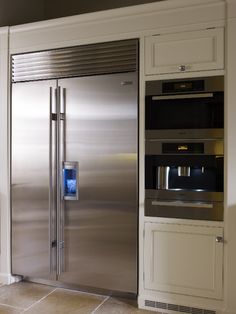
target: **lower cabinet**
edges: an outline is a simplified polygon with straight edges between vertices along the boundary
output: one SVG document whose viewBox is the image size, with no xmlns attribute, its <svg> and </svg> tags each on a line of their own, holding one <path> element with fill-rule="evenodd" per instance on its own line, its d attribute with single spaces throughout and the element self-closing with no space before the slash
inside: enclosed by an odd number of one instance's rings
<svg viewBox="0 0 236 314">
<path fill-rule="evenodd" d="M 223 253 L 223 228 L 217 227 L 194 226 L 173 224 L 157 223 L 151 223 L 147 222 L 145 226 L 144 253 L 144 289 L 183 294 L 220 299 L 222 298 Z"/>
</svg>

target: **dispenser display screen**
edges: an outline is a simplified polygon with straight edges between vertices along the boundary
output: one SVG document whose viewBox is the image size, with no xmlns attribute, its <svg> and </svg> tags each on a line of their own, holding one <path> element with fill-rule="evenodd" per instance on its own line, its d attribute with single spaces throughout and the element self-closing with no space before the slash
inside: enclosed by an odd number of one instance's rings
<svg viewBox="0 0 236 314">
<path fill-rule="evenodd" d="M 76 193 L 76 170 L 74 169 L 65 169 L 64 172 L 65 172 L 64 176 L 65 180 L 64 178 L 65 195 L 75 195 Z"/>
<path fill-rule="evenodd" d="M 77 179 L 77 167 L 68 167 L 67 169 L 66 165 L 63 170 L 63 186 L 64 192 L 63 190 L 64 199 L 69 199 L 74 200 L 72 199 L 77 199 L 77 188 L 78 184 Z"/>
</svg>

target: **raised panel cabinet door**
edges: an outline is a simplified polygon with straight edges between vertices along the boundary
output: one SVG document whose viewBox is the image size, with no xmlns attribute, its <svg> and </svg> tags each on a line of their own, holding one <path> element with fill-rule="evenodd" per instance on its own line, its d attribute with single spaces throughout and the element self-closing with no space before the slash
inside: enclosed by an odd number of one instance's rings
<svg viewBox="0 0 236 314">
<path fill-rule="evenodd" d="M 145 223 L 144 260 L 144 272 L 145 278 L 144 283 L 145 289 L 184 294 L 189 295 L 214 298 L 217 299 L 222 299 L 222 284 L 223 262 L 223 244 L 221 240 L 223 239 L 223 229 L 218 227 L 192 226 L 172 224 L 154 223 Z"/>
<path fill-rule="evenodd" d="M 185 72 L 199 71 L 219 69 L 224 69 L 224 28 L 217 28 L 215 29 L 208 29 L 204 30 L 164 35 L 152 36 L 146 38 L 145 43 L 145 75 Z"/>
</svg>

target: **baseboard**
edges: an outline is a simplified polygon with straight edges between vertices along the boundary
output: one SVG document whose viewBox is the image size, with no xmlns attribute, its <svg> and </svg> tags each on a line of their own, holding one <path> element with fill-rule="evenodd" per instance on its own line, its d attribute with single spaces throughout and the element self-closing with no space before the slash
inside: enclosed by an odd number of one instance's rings
<svg viewBox="0 0 236 314">
<path fill-rule="evenodd" d="M 0 273 L 0 283 L 8 285 L 13 283 L 21 281 L 21 277 L 19 276 L 14 276 L 10 274 L 6 273 Z"/>
</svg>

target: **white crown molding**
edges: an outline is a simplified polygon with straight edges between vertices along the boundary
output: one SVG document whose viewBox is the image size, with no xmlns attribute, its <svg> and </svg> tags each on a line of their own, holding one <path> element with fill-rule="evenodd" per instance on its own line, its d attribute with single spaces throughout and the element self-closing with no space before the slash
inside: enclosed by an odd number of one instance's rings
<svg viewBox="0 0 236 314">
<path fill-rule="evenodd" d="M 18 32 L 42 28 L 61 26 L 64 24 L 70 24 L 87 23 L 91 22 L 95 23 L 101 21 L 105 19 L 113 18 L 123 18 L 126 16 L 144 15 L 146 14 L 153 13 L 153 11 L 157 11 L 163 14 L 163 11 L 172 10 L 182 9 L 187 7 L 191 8 L 196 7 L 200 5 L 208 6 L 214 4 L 221 4 L 225 2 L 224 0 L 165 0 L 165 1 L 143 4 L 132 6 L 120 8 L 101 11 L 76 15 L 60 18 L 30 23 L 13 26 L 11 28 L 11 32 Z"/>
</svg>

